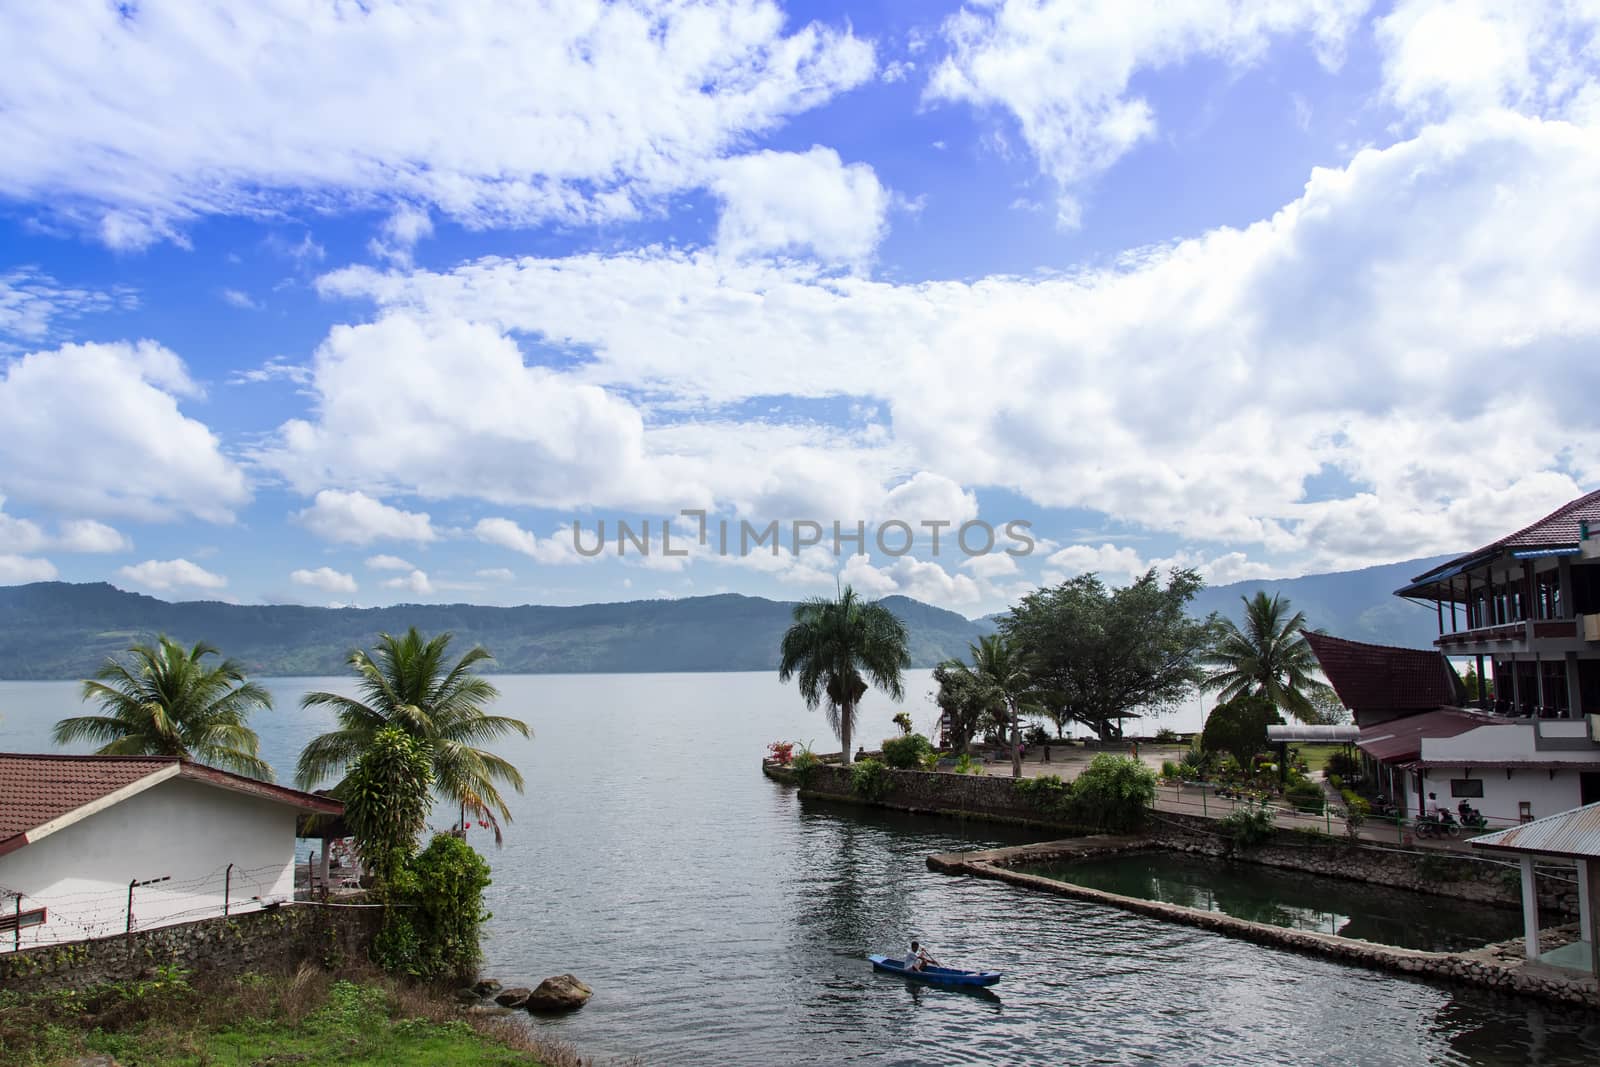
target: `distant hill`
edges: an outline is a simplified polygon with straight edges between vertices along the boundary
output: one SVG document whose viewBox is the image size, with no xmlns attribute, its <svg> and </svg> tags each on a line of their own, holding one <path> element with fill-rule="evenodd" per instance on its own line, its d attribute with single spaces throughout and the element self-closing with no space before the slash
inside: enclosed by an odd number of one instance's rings
<svg viewBox="0 0 1600 1067">
<path fill-rule="evenodd" d="M 1352 571 L 1313 575 L 1289 579 L 1246 581 L 1204 589 L 1194 600 L 1195 614 L 1204 615 L 1213 611 L 1239 622 L 1243 614 L 1242 596 L 1251 597 L 1258 591 L 1281 594 L 1292 603 L 1294 609 L 1304 612 L 1310 627 L 1352 640 L 1414 648 L 1430 648 L 1437 633 L 1437 620 L 1433 611 L 1393 596 L 1395 590 L 1408 584 L 1414 577 L 1450 559 L 1454 555 L 1418 559 Z"/>
<path fill-rule="evenodd" d="M 243 663 L 253 676 L 342 674 L 349 650 L 369 646 L 377 632 L 400 632 L 412 624 L 426 632 L 453 631 L 463 649 L 479 642 L 496 654 L 495 670 L 511 673 L 559 673 L 774 670 L 780 638 L 790 621 L 793 604 L 737 594 L 566 607 L 443 605 L 406 605 L 372 609 L 233 605 L 211 601 L 171 603 L 101 584 L 46 583 L 0 588 L 0 679 L 85 678 L 110 655 L 122 652 L 136 640 L 164 632 L 184 642 L 207 641 Z M 965 653 L 970 643 L 993 627 L 903 596 L 884 600 L 908 625 L 913 663 L 922 668 Z"/>
</svg>

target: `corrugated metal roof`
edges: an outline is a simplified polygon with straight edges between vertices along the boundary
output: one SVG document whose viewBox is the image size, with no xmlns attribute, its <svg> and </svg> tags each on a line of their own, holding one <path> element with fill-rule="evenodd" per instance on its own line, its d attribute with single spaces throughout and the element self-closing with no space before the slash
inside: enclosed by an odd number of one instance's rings
<svg viewBox="0 0 1600 1067">
<path fill-rule="evenodd" d="M 1357 745 L 1375 759 L 1384 762 L 1411 760 L 1420 756 L 1422 739 L 1453 737 L 1482 726 L 1510 724 L 1515 720 L 1451 708 L 1446 708 L 1391 720 L 1362 729 Z"/>
<path fill-rule="evenodd" d="M 1268 740 L 1272 742 L 1289 742 L 1326 743 L 1353 742 L 1359 737 L 1360 729 L 1353 725 L 1309 725 L 1296 723 L 1284 725 L 1268 725 L 1267 730 Z"/>
<path fill-rule="evenodd" d="M 1600 802 L 1588 805 L 1473 839 L 1470 843 L 1475 848 L 1591 859 L 1600 858 Z"/>
</svg>

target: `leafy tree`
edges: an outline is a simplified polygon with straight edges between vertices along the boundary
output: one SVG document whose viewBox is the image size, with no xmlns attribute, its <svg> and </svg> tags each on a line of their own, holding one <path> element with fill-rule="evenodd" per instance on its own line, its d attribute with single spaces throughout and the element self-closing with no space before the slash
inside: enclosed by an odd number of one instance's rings
<svg viewBox="0 0 1600 1067">
<path fill-rule="evenodd" d="M 327 692 L 308 693 L 301 706 L 332 708 L 340 728 L 312 739 L 301 752 L 297 770 L 297 784 L 306 789 L 347 768 L 372 748 L 377 733 L 391 726 L 427 745 L 434 786 L 438 794 L 493 825 L 497 842 L 501 840 L 500 820 L 511 821 L 511 815 L 497 785 L 506 783 L 521 793 L 524 779 L 511 763 L 474 745 L 512 734 L 529 737 L 528 725 L 515 718 L 487 714 L 483 707 L 498 696 L 496 688 L 473 672 L 478 664 L 491 658 L 487 650 L 477 646 L 450 665 L 446 656 L 452 635 L 446 633 L 427 640 L 413 627 L 400 637 L 380 633 L 374 652 L 355 650 L 347 661 L 357 676 L 361 700 Z M 335 795 L 345 795 L 347 779 L 334 788 Z"/>
<path fill-rule="evenodd" d="M 1308 694 L 1312 707 L 1311 713 L 1302 721 L 1312 725 L 1336 725 L 1348 723 L 1351 717 L 1349 709 L 1345 707 L 1331 687 L 1326 687 Z"/>
<path fill-rule="evenodd" d="M 106 715 L 63 718 L 54 727 L 54 741 L 62 745 L 83 741 L 102 742 L 96 754 L 175 756 L 270 781 L 274 775 L 270 766 L 259 758 L 259 739 L 247 723 L 252 710 L 272 708 L 270 693 L 246 679 L 240 665 L 231 659 L 207 664 L 207 657 L 221 655 L 213 646 L 199 642 L 187 650 L 163 634 L 154 645 L 136 644 L 129 649 L 130 662 L 111 657 L 82 688 L 82 699 L 97 702 Z"/>
<path fill-rule="evenodd" d="M 1213 671 L 1204 682 L 1204 689 L 1217 692 L 1223 701 L 1248 693 L 1263 695 L 1286 713 L 1303 722 L 1318 722 L 1318 702 L 1338 701 L 1327 684 L 1317 679 L 1318 664 L 1303 634 L 1306 622 L 1303 612 L 1290 613 L 1290 602 L 1277 595 L 1269 596 L 1263 591 L 1250 598 L 1240 597 L 1246 606 L 1243 629 L 1230 620 L 1221 621 L 1215 642 L 1200 662 Z"/>
<path fill-rule="evenodd" d="M 491 883 L 489 866 L 482 856 L 461 838 L 450 834 L 437 834 L 423 851 L 408 860 L 396 874 L 391 895 L 396 906 L 386 913 L 386 926 L 374 940 L 373 957 L 387 970 L 431 981 L 467 978 L 474 974 L 481 957 L 481 926 L 490 917 L 483 907 L 483 890 Z"/>
<path fill-rule="evenodd" d="M 1255 756 L 1267 748 L 1267 726 L 1284 721 L 1268 697 L 1254 694 L 1243 694 L 1216 706 L 1208 716 L 1201 737 L 1201 747 L 1207 753 L 1229 753 L 1243 766 L 1248 767 Z"/>
<path fill-rule="evenodd" d="M 414 850 L 426 823 L 433 778 L 431 755 L 428 744 L 393 725 L 377 730 L 364 752 L 354 761 L 341 789 L 346 821 L 369 868 L 387 885 Z"/>
<path fill-rule="evenodd" d="M 910 666 L 907 631 L 900 619 L 880 603 L 862 601 L 848 584 L 836 599 L 813 598 L 794 607 L 793 622 L 781 640 L 779 680 L 797 679 L 802 697 L 810 710 L 824 705 L 829 724 L 842 743 L 844 763 L 852 762 L 851 738 L 860 701 L 869 688 L 867 678 L 897 701 L 904 697 L 903 670 Z"/>
<path fill-rule="evenodd" d="M 961 678 L 960 686 L 970 694 L 975 706 L 980 708 L 993 720 L 1009 730 L 1013 777 L 1021 778 L 1020 739 L 1020 715 L 1025 708 L 1031 711 L 1036 707 L 1037 697 L 1033 690 L 1031 672 L 1019 646 L 1003 634 L 991 634 L 983 637 L 970 647 L 971 663 L 951 661 L 943 666 L 948 672 Z"/>
<path fill-rule="evenodd" d="M 932 674 L 938 685 L 934 698 L 944 715 L 946 739 L 955 750 L 968 755 L 972 738 L 989 725 L 993 710 L 990 703 L 991 694 L 986 692 L 968 665 L 952 659 L 937 666 Z"/>
<path fill-rule="evenodd" d="M 1033 680 L 1044 697 L 1042 704 L 1052 716 L 1090 726 L 1104 739 L 1121 737 L 1123 720 L 1170 709 L 1196 688 L 1205 675 L 1196 660 L 1211 643 L 1216 622 L 1190 618 L 1187 605 L 1204 584 L 1194 569 L 1177 568 L 1164 586 L 1153 569 L 1122 588 L 1109 589 L 1091 572 L 1028 595 L 1000 622 L 1001 631 L 1023 651 L 1032 666 Z"/>
</svg>

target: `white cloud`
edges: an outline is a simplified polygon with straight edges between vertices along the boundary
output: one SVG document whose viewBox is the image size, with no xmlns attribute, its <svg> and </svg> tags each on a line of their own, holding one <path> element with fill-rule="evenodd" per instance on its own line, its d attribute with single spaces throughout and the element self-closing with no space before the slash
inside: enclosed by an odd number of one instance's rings
<svg viewBox="0 0 1600 1067">
<path fill-rule="evenodd" d="M 378 540 L 396 540 L 426 543 L 436 539 L 429 514 L 410 512 L 388 505 L 360 491 L 320 490 L 316 495 L 311 506 L 297 513 L 294 517 L 320 538 L 331 542 L 365 545 Z"/>
<path fill-rule="evenodd" d="M 1017 575 L 1020 571 L 1015 557 L 1004 551 L 1000 551 L 971 557 L 962 562 L 961 566 L 981 579 L 992 579 Z"/>
<path fill-rule="evenodd" d="M 718 248 L 730 255 L 809 252 L 828 262 L 861 264 L 870 258 L 886 229 L 885 219 L 890 198 L 869 164 L 844 164 L 835 150 L 815 145 L 806 153 L 763 151 L 728 159 L 717 165 L 711 187 L 724 204 L 717 231 Z"/>
<path fill-rule="evenodd" d="M 99 554 L 129 551 L 133 548 L 132 540 L 111 526 L 89 519 L 74 519 L 61 522 L 53 544 L 58 550 L 79 553 Z"/>
<path fill-rule="evenodd" d="M 457 3 L 263 6 L 198 0 L 181 8 L 65 0 L 0 9 L 0 69 L 7 71 L 7 106 L 0 114 L 0 196 L 40 203 L 93 227 L 112 247 L 129 248 L 176 237 L 185 220 L 212 213 L 269 213 L 294 196 L 314 204 L 389 202 L 433 209 L 474 226 L 632 217 L 652 196 L 697 183 L 707 160 L 872 76 L 873 46 L 819 23 L 786 27 L 785 13 L 771 0 L 721 0 L 656 8 L 591 0 L 509 6 L 490 0 Z"/>
<path fill-rule="evenodd" d="M 134 307 L 137 302 L 132 290 L 120 287 L 108 291 L 63 286 L 51 276 L 31 267 L 19 267 L 0 273 L 0 354 L 13 347 L 2 340 L 8 336 L 25 342 L 40 343 L 51 336 L 56 322 L 82 315 Z"/>
<path fill-rule="evenodd" d="M 1046 567 L 1062 576 L 1052 579 L 1057 581 L 1090 572 L 1098 573 L 1110 584 L 1123 585 L 1130 577 L 1142 573 L 1147 569 L 1138 552 L 1130 548 L 1105 543 L 1098 546 L 1082 545 L 1070 545 L 1063 547 L 1046 558 Z"/>
<path fill-rule="evenodd" d="M 392 368 L 419 393 L 374 401 L 428 427 L 419 463 L 401 441 L 393 465 L 380 470 L 352 443 L 329 449 L 320 430 L 310 451 L 342 478 L 405 481 L 405 491 L 608 507 L 722 505 L 741 515 L 881 516 L 888 489 L 923 471 L 961 492 L 994 486 L 1046 507 L 1085 508 L 1201 545 L 1205 560 L 1248 549 L 1250 563 L 1329 569 L 1455 549 L 1504 533 L 1510 514 L 1555 505 L 1600 481 L 1600 433 L 1581 399 L 1599 390 L 1600 266 L 1600 140 L 1576 125 L 1489 111 L 1439 124 L 1387 149 L 1363 151 L 1344 168 L 1315 170 L 1301 197 L 1246 229 L 1223 228 L 1078 275 L 901 284 L 821 274 L 800 264 L 723 263 L 713 254 L 648 249 L 626 255 L 475 261 L 448 273 L 345 270 L 320 280 L 328 294 L 372 296 L 384 312 L 404 307 L 408 332 L 435 340 L 414 358 L 402 332 L 372 339 L 375 354 L 399 350 L 398 363 L 362 358 L 344 384 L 329 376 L 329 412 Z M 512 404 L 544 423 L 545 396 L 594 387 L 656 397 L 607 465 L 547 444 L 519 450 L 514 434 L 534 434 L 430 370 L 447 352 L 488 397 L 517 396 L 524 375 L 549 383 Z M 755 397 L 839 398 L 846 389 L 863 414 L 859 425 L 825 427 L 783 417 L 718 416 Z M 558 375 L 524 367 L 512 346 L 489 361 L 464 349 L 499 345 L 510 330 L 585 356 Z"/>
<path fill-rule="evenodd" d="M 388 588 L 406 591 L 419 596 L 427 596 L 435 592 L 427 574 L 420 570 L 413 570 L 407 575 L 386 580 L 383 585 Z"/>
<path fill-rule="evenodd" d="M 256 384 L 282 380 L 299 385 L 306 385 L 311 379 L 311 369 L 305 365 L 292 363 L 282 356 L 270 357 L 261 367 L 235 371 L 228 380 L 229 385 Z"/>
<path fill-rule="evenodd" d="M 516 577 L 514 572 L 505 568 L 488 568 L 476 570 L 475 576 L 489 581 L 504 583 L 515 581 Z"/>
<path fill-rule="evenodd" d="M 55 580 L 59 573 L 50 561 L 40 558 L 32 558 L 14 554 L 0 553 L 0 584 L 12 585 Z"/>
<path fill-rule="evenodd" d="M 365 561 L 365 567 L 376 570 L 389 570 L 408 571 L 416 569 L 413 564 L 406 560 L 392 555 L 381 554 L 368 557 Z"/>
<path fill-rule="evenodd" d="M 1058 215 L 1065 225 L 1078 225 L 1080 209 L 1076 193 L 1157 129 L 1159 120 L 1150 102 L 1129 90 L 1135 75 L 1206 56 L 1239 68 L 1257 61 L 1274 38 L 1309 34 L 1326 66 L 1340 63 L 1344 43 L 1371 0 L 1241 0 L 1175 5 L 1151 5 L 1112 0 L 984 0 L 964 7 L 942 26 L 950 52 L 932 71 L 925 97 L 937 101 L 959 101 L 1009 111 L 1043 169 L 1062 189 Z"/>
<path fill-rule="evenodd" d="M 355 593 L 359 588 L 353 575 L 338 571 L 326 565 L 313 569 L 297 569 L 291 572 L 290 578 L 293 583 L 332 593 Z"/>
<path fill-rule="evenodd" d="M 225 288 L 220 291 L 219 297 L 226 303 L 233 307 L 244 310 L 258 310 L 261 305 L 243 291 L 231 288 Z"/>
<path fill-rule="evenodd" d="M 410 266 L 412 259 L 412 251 L 420 240 L 432 234 L 434 225 L 427 208 L 408 204 L 398 206 L 380 227 L 380 234 L 368 245 L 373 254 L 402 266 Z"/>
<path fill-rule="evenodd" d="M 576 551 L 571 530 L 559 531 L 548 537 L 543 538 L 521 527 L 512 520 L 501 517 L 492 517 L 479 520 L 473 531 L 479 541 L 526 555 L 542 563 L 557 564 L 582 562 L 585 558 Z M 585 531 L 586 544 L 593 544 L 597 531 L 592 527 Z"/>
<path fill-rule="evenodd" d="M 160 591 L 183 589 L 219 590 L 227 586 L 227 578 L 209 571 L 186 559 L 178 558 L 166 561 L 147 560 L 136 565 L 124 566 L 117 571 L 118 575 L 129 581 L 142 586 Z"/>
<path fill-rule="evenodd" d="M 203 397 L 179 357 L 156 342 L 143 341 L 106 344 L 68 344 L 52 351 L 34 352 L 0 368 L 0 492 L 68 512 L 128 516 L 156 522 L 187 514 L 212 522 L 231 522 L 234 509 L 250 499 L 243 473 L 222 451 L 217 437 L 202 423 L 181 413 L 178 400 Z"/>
</svg>

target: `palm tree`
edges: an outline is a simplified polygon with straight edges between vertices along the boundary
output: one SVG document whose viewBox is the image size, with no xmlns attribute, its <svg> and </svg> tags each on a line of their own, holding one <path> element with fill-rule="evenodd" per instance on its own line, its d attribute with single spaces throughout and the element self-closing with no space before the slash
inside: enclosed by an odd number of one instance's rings
<svg viewBox="0 0 1600 1067">
<path fill-rule="evenodd" d="M 238 662 L 204 663 L 205 657 L 221 655 L 213 646 L 199 642 L 188 650 L 163 634 L 155 645 L 137 644 L 129 648 L 130 662 L 109 657 L 92 679 L 83 682 L 82 699 L 95 701 L 106 714 L 65 718 L 54 727 L 54 741 L 61 746 L 87 740 L 102 743 L 96 754 L 175 756 L 271 781 L 272 768 L 259 757 L 259 738 L 246 724 L 253 709 L 271 709 L 271 694 L 255 683 L 247 682 Z"/>
<path fill-rule="evenodd" d="M 969 646 L 971 662 L 949 661 L 941 667 L 961 688 L 975 695 L 971 698 L 982 704 L 994 719 L 1009 730 L 1013 777 L 1020 778 L 1022 773 L 1020 749 L 1020 717 L 1023 710 L 1037 710 L 1040 695 L 1033 691 L 1030 668 L 1019 647 L 1001 634 L 991 634 Z"/>
<path fill-rule="evenodd" d="M 869 688 L 867 678 L 898 702 L 904 695 L 902 671 L 910 666 L 907 631 L 901 620 L 879 602 L 862 602 L 848 584 L 835 600 L 815 597 L 794 607 L 793 622 L 781 641 L 779 676 L 782 682 L 797 677 L 801 694 L 809 710 L 825 704 L 829 725 L 840 739 L 846 766 L 852 761 L 851 741 L 858 704 Z"/>
<path fill-rule="evenodd" d="M 474 745 L 511 734 L 530 736 L 528 725 L 515 718 L 486 714 L 483 707 L 499 695 L 496 687 L 472 672 L 476 665 L 493 657 L 479 645 L 449 666 L 445 657 L 453 635 L 446 633 L 426 640 L 414 626 L 399 638 L 382 632 L 373 652 L 354 650 L 346 661 L 357 676 L 361 699 L 317 691 L 302 697 L 301 706 L 332 708 L 340 728 L 312 739 L 301 752 L 297 768 L 297 784 L 307 790 L 336 773 L 345 771 L 369 749 L 380 730 L 393 726 L 428 745 L 436 793 L 494 826 L 497 844 L 501 841 L 500 820 L 513 821 L 496 783 L 508 784 L 520 793 L 525 785 L 522 776 L 511 763 Z M 341 796 L 343 780 L 332 791 Z"/>
<path fill-rule="evenodd" d="M 1217 691 L 1222 702 L 1250 693 L 1267 697 L 1275 706 L 1301 722 L 1318 721 L 1317 701 L 1333 698 L 1332 688 L 1315 677 L 1318 670 L 1316 659 L 1302 632 L 1306 621 L 1303 613 L 1297 612 L 1289 617 L 1290 603 L 1277 594 L 1269 598 L 1263 590 L 1251 598 L 1241 597 L 1246 607 L 1243 630 L 1231 620 L 1222 619 L 1216 642 L 1199 661 L 1214 672 L 1203 683 L 1204 690 Z"/>
</svg>

